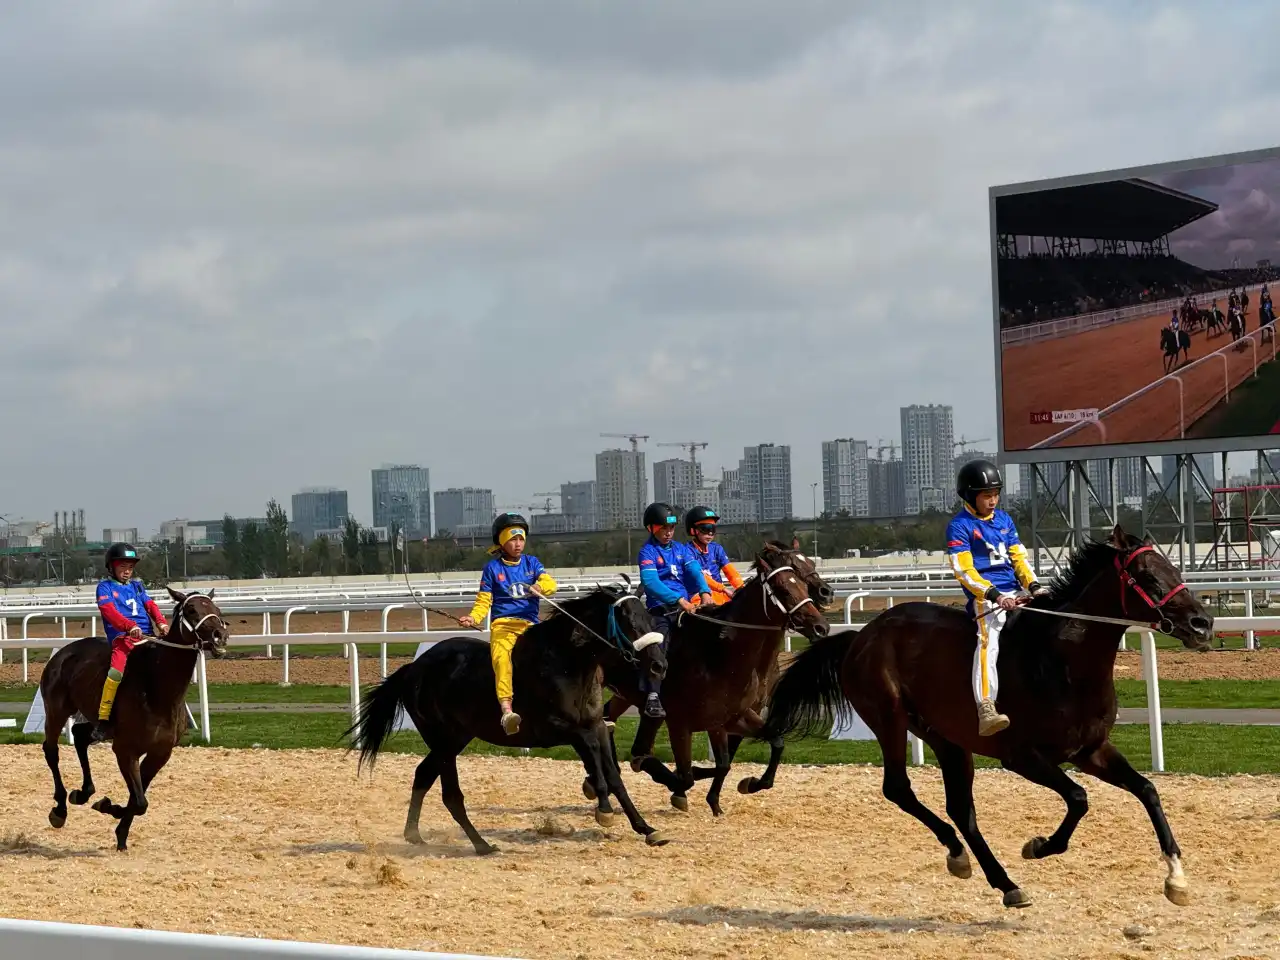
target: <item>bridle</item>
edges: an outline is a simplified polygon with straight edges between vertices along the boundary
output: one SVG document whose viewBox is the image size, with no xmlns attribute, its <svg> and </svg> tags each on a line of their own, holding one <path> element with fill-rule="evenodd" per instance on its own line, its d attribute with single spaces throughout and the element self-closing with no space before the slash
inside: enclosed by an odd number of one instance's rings
<svg viewBox="0 0 1280 960">
<path fill-rule="evenodd" d="M 787 607 L 770 581 L 779 574 L 790 571 L 800 582 L 804 583 L 792 566 L 784 565 L 771 569 L 766 575 L 757 570 L 757 577 L 762 587 L 762 600 L 764 612 L 768 617 L 771 603 L 783 614 L 784 622 L 781 626 L 734 623 L 695 612 L 682 611 L 679 618 L 690 617 L 716 623 L 726 628 L 772 632 L 789 627 L 800 629 L 793 619 L 795 613 L 808 604 L 816 605 L 806 590 L 805 596 L 791 608 Z"/>
<path fill-rule="evenodd" d="M 1158 623 L 1149 625 L 1168 635 L 1172 634 L 1173 626 L 1172 621 L 1163 613 L 1163 609 L 1176 594 L 1187 589 L 1186 583 L 1181 581 L 1158 601 L 1154 600 L 1138 583 L 1128 568 L 1135 558 L 1144 553 L 1155 550 L 1154 546 L 1144 545 L 1132 551 L 1122 560 L 1118 554 L 1115 558 L 1115 566 L 1121 581 L 1120 598 L 1122 614 L 1128 617 L 1125 587 L 1132 590 L 1160 619 Z"/>
<path fill-rule="evenodd" d="M 217 634 L 210 638 L 201 636 L 200 629 L 206 622 L 212 619 L 225 630 L 229 629 L 227 623 L 216 610 L 207 613 L 193 624 L 189 618 L 190 611 L 186 609 L 189 601 L 196 597 L 209 599 L 206 595 L 197 593 L 188 593 L 179 604 L 174 615 L 175 622 L 181 625 L 187 634 L 195 638 L 197 642 L 193 644 L 176 643 L 160 637 L 149 636 L 140 641 L 139 645 L 146 643 L 180 650 L 213 652 L 217 645 Z"/>
<path fill-rule="evenodd" d="M 626 661 L 633 664 L 638 662 L 636 642 L 626 636 L 617 620 L 617 610 L 625 601 L 632 600 L 643 604 L 642 600 L 628 590 L 611 604 L 606 623 L 606 636 L 602 636 L 596 631 L 580 620 L 552 598 L 540 595 L 540 599 L 548 603 L 555 609 L 578 625 L 589 634 L 621 654 Z"/>
</svg>

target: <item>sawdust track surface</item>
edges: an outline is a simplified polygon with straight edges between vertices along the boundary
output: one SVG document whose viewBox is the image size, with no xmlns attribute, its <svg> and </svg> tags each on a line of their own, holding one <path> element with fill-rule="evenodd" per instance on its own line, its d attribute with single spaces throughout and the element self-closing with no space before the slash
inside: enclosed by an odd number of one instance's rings
<svg viewBox="0 0 1280 960">
<path fill-rule="evenodd" d="M 49 777 L 37 747 L 6 746 L 0 794 L 10 835 L 0 851 L 8 916 L 176 930 L 543 958 L 614 957 L 702 958 L 893 957 L 1262 957 L 1280 952 L 1280 894 L 1275 866 L 1280 849 L 1280 779 L 1162 776 L 1156 781 L 1182 849 L 1194 900 L 1177 908 L 1160 894 L 1164 871 L 1150 823 L 1134 798 L 1080 775 L 1093 803 L 1067 855 L 1029 864 L 1018 856 L 1023 842 L 1056 826 L 1064 809 L 1058 797 L 1004 772 L 980 771 L 975 780 L 979 819 L 997 855 L 1035 901 L 1029 910 L 1009 912 L 982 879 L 953 880 L 944 868 L 944 851 L 926 830 L 880 797 L 880 772 L 863 766 L 785 768 L 774 791 L 746 799 L 729 790 L 726 818 L 713 822 L 695 790 L 692 814 L 677 814 L 647 778 L 626 774 L 644 815 L 674 839 L 667 847 L 648 849 L 625 825 L 599 829 L 579 793 L 579 765 L 538 759 L 462 758 L 459 770 L 473 821 L 501 852 L 481 859 L 461 837 L 433 790 L 423 809 L 424 847 L 410 847 L 400 837 L 414 759 L 388 754 L 370 780 L 339 752 L 180 749 L 153 786 L 149 814 L 135 822 L 130 853 L 114 853 L 109 819 L 75 807 L 64 830 L 48 828 Z M 93 748 L 100 791 L 121 799 L 122 786 L 105 750 Z M 937 811 L 944 806 L 936 770 L 911 771 L 919 796 Z"/>
</svg>

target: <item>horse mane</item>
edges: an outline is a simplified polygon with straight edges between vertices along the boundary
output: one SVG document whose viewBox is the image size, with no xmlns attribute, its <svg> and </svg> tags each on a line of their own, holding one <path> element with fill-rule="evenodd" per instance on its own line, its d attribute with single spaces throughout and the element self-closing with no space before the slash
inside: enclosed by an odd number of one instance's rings
<svg viewBox="0 0 1280 960">
<path fill-rule="evenodd" d="M 1102 570 L 1115 562 L 1116 547 L 1108 541 L 1088 539 L 1084 545 L 1071 553 L 1065 569 L 1049 582 L 1050 596 L 1033 606 L 1060 607 L 1076 600 Z"/>
<path fill-rule="evenodd" d="M 609 598 L 611 602 L 621 596 L 616 586 L 600 586 L 588 593 L 576 595 L 572 599 L 566 600 L 557 599 L 550 615 L 533 624 L 525 633 L 521 639 L 544 640 L 563 640 L 577 646 L 585 644 L 594 638 L 583 637 L 576 641 L 572 641 L 574 629 L 579 626 L 571 617 L 585 620 L 587 608 L 599 602 L 602 597 Z"/>
</svg>

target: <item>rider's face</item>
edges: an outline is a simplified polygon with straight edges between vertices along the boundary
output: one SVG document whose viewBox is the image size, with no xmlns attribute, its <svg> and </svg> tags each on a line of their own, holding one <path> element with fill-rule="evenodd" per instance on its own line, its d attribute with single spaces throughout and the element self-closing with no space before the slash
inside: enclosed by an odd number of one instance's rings
<svg viewBox="0 0 1280 960">
<path fill-rule="evenodd" d="M 716 529 L 714 524 L 696 524 L 693 529 L 696 542 L 701 545 L 705 546 L 714 540 Z"/>
<path fill-rule="evenodd" d="M 979 514 L 983 516 L 987 516 L 995 510 L 999 503 L 1000 496 L 999 491 L 992 490 L 990 491 L 981 491 L 976 495 L 975 500 Z"/>
<path fill-rule="evenodd" d="M 502 546 L 502 550 L 508 559 L 514 560 L 519 558 L 522 554 L 525 546 L 525 537 L 517 535 L 507 540 Z"/>
<path fill-rule="evenodd" d="M 122 561 L 118 561 L 113 564 L 113 572 L 115 577 L 122 582 L 127 582 L 131 581 L 135 567 L 135 561 L 127 560 Z"/>
<path fill-rule="evenodd" d="M 675 532 L 675 524 L 667 524 L 660 527 L 656 526 L 652 528 L 653 534 L 658 543 L 664 546 L 670 544 L 674 538 Z"/>
</svg>

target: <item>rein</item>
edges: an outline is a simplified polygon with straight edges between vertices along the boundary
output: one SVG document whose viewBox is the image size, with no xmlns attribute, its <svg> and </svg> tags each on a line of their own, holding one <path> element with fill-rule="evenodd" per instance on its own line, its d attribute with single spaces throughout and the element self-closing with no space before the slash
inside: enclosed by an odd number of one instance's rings
<svg viewBox="0 0 1280 960">
<path fill-rule="evenodd" d="M 629 599 L 641 602 L 639 597 L 628 592 L 612 604 L 608 616 L 606 631 L 611 637 L 607 639 L 577 618 L 561 605 L 551 598 L 541 594 L 536 594 L 562 614 L 577 624 L 594 637 L 604 643 L 612 649 L 616 649 L 630 663 L 637 663 L 634 642 L 628 640 L 617 623 L 616 614 L 617 607 Z"/>
<path fill-rule="evenodd" d="M 206 595 L 191 592 L 185 596 L 175 612 L 175 621 L 183 626 L 189 634 L 198 641 L 194 644 L 177 643 L 152 635 L 144 636 L 135 646 L 152 644 L 173 649 L 195 652 L 213 648 L 214 640 L 206 640 L 200 637 L 198 630 L 206 621 L 213 619 L 225 627 L 225 621 L 217 612 L 211 612 L 203 616 L 193 625 L 187 616 L 185 609 L 187 602 L 193 597 Z"/>
<path fill-rule="evenodd" d="M 1126 618 L 1115 618 L 1026 606 L 1020 606 L 1015 610 L 1035 613 L 1067 619 L 1072 619 L 1135 627 L 1145 627 L 1168 635 L 1172 634 L 1173 626 L 1172 621 L 1162 613 L 1163 609 L 1176 594 L 1187 589 L 1186 582 L 1181 582 L 1156 602 L 1137 582 L 1128 568 L 1136 557 L 1155 548 L 1145 544 L 1130 553 L 1122 560 L 1118 553 L 1113 562 L 1121 583 L 1120 596 L 1121 609 Z M 1160 616 L 1159 622 L 1153 623 L 1128 619 L 1125 587 L 1133 590 L 1152 612 Z M 1002 608 L 996 607 L 974 618 L 980 620 L 992 615 Z"/>
<path fill-rule="evenodd" d="M 791 566 L 785 565 L 774 569 L 760 579 L 763 590 L 762 600 L 765 614 L 769 612 L 769 601 L 773 602 L 784 615 L 784 623 L 780 626 L 748 624 L 740 624 L 694 612 L 682 610 L 678 618 L 678 622 L 688 617 L 718 624 L 726 628 L 772 632 L 784 630 L 789 626 L 795 626 L 791 622 L 792 615 L 806 604 L 813 604 L 813 599 L 807 595 L 793 607 L 788 609 L 778 596 L 776 589 L 772 587 L 769 581 L 777 574 L 788 571 L 796 573 Z"/>
</svg>

